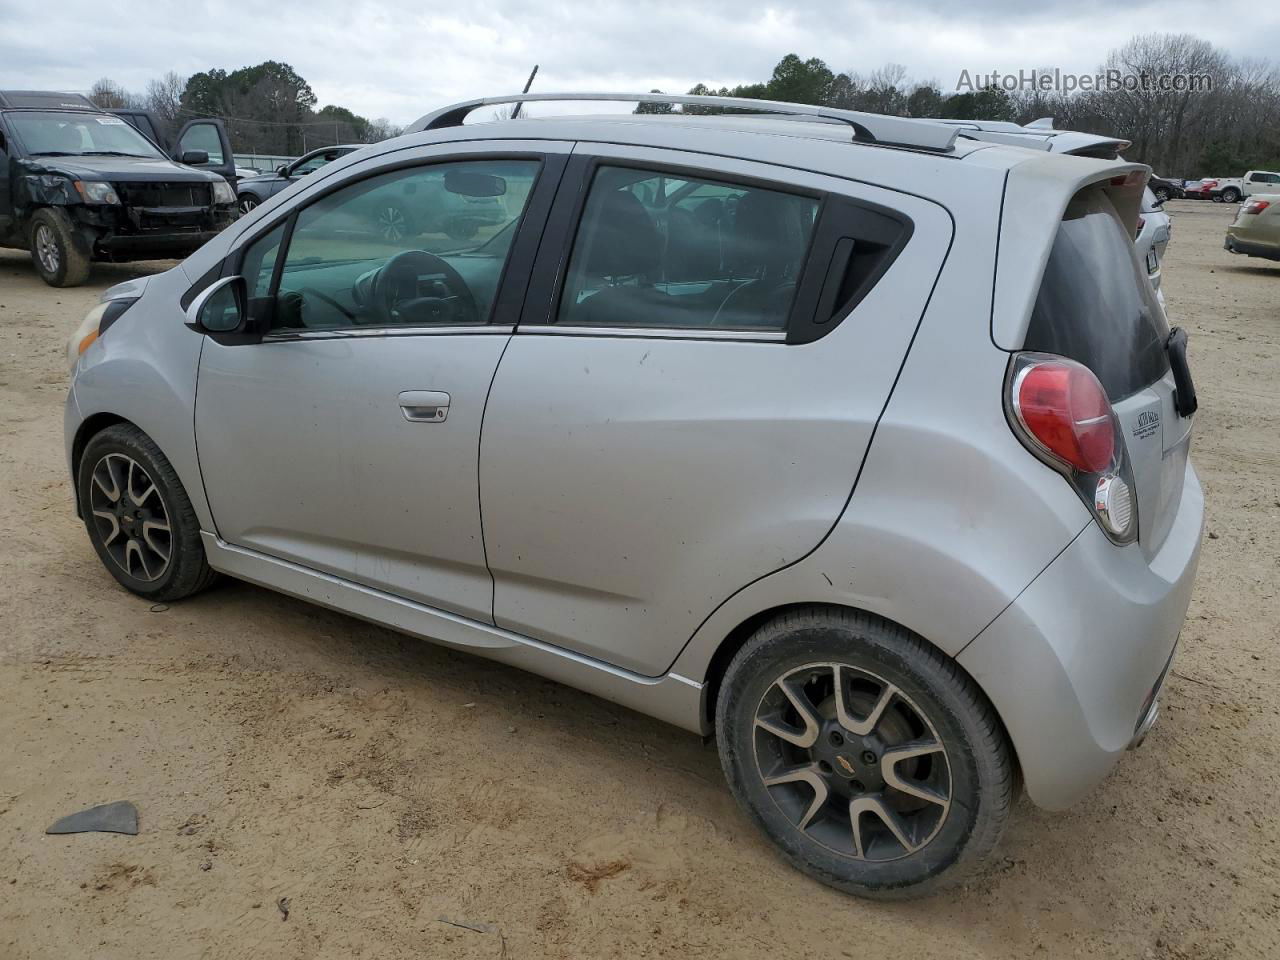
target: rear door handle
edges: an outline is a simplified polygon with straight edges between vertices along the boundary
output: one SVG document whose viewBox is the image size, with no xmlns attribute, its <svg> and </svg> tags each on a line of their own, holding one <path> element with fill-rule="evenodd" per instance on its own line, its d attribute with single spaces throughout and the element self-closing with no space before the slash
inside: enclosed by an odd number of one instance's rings
<svg viewBox="0 0 1280 960">
<path fill-rule="evenodd" d="M 447 417 L 450 401 L 450 394 L 440 391 L 411 390 L 401 392 L 398 396 L 398 401 L 405 419 L 412 422 L 443 422 Z"/>
</svg>

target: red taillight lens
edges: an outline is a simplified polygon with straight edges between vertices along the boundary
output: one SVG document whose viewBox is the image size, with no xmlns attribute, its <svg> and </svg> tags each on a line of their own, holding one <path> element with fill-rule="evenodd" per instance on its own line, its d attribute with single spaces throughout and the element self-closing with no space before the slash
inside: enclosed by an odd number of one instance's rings
<svg viewBox="0 0 1280 960">
<path fill-rule="evenodd" d="M 1257 214 L 1267 209 L 1270 205 L 1270 201 L 1256 200 L 1249 200 L 1242 209 L 1243 214 Z"/>
<path fill-rule="evenodd" d="M 1048 360 L 1026 367 L 1019 375 L 1014 385 L 1013 398 L 1016 415 L 1028 434 L 1052 455 L 1074 468 L 1086 473 L 1099 473 L 1111 467 L 1115 454 L 1115 440 L 1112 408 L 1105 392 L 1095 376 L 1085 366 L 1065 361 Z"/>
</svg>

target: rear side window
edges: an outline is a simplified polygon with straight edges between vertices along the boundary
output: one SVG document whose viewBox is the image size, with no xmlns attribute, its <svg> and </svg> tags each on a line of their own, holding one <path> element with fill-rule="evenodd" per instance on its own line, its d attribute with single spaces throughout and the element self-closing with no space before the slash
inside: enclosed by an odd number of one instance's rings
<svg viewBox="0 0 1280 960">
<path fill-rule="evenodd" d="M 1101 190 L 1090 190 L 1073 198 L 1059 227 L 1036 300 L 1024 349 L 1066 356 L 1092 369 L 1113 402 L 1127 396 L 1162 378 L 1170 367 L 1165 346 L 1170 328 L 1136 257 L 1133 243 L 1109 199 Z"/>
<path fill-rule="evenodd" d="M 601 166 L 594 176 L 571 257 L 557 322 L 563 325 L 782 330 L 786 325 L 809 249 L 820 204 L 818 199 L 760 187 L 631 168 Z"/>
</svg>

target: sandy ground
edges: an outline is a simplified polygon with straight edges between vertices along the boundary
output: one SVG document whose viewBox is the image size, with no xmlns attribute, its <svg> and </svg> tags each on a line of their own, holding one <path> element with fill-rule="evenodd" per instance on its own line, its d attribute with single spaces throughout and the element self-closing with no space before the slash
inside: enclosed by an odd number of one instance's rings
<svg viewBox="0 0 1280 960">
<path fill-rule="evenodd" d="M 159 264 L 96 268 L 89 286 L 60 292 L 43 286 L 22 254 L 0 253 L 0 926 L 0 958 L 357 957 L 1018 957 L 1220 958 L 1280 955 L 1280 667 L 1276 666 L 1280 548 L 1280 266 L 1229 256 L 1220 247 L 1232 207 L 1177 202 L 1165 284 L 1174 320 L 1188 327 L 1201 400 L 1193 455 L 1208 492 L 1210 534 L 1162 719 L 1146 744 L 1088 799 L 1066 815 L 1044 815 L 1024 800 L 988 874 L 965 888 L 928 902 L 887 906 L 861 902 L 827 890 L 784 867 L 729 798 L 713 751 L 682 732 L 549 682 L 409 639 L 251 586 L 232 584 L 156 612 L 118 587 L 100 565 L 70 510 L 62 449 L 65 339 L 104 287 Z M 44 836 L 53 819 L 91 804 L 131 798 L 141 811 L 141 835 Z"/>
</svg>

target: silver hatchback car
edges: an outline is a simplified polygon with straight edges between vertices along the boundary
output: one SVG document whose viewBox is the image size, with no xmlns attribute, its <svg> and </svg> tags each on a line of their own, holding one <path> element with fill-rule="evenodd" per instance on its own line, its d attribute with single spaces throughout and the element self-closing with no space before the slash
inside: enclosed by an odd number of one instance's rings
<svg viewBox="0 0 1280 960">
<path fill-rule="evenodd" d="M 788 861 L 825 883 L 863 896 L 914 897 L 963 876 L 997 844 L 1020 782 L 1039 806 L 1059 810 L 1080 799 L 1151 726 L 1192 589 L 1202 531 L 1203 493 L 1188 458 L 1195 399 L 1182 331 L 1169 329 L 1132 243 L 1148 168 L 1116 160 L 1052 154 L 961 127 L 807 106 L 705 98 L 702 112 L 461 122 L 476 107 L 525 99 L 695 101 L 688 97 L 547 94 L 474 101 L 426 115 L 406 135 L 347 155 L 265 202 L 175 269 L 111 288 L 74 337 L 65 436 L 77 507 L 101 561 L 123 586 L 149 600 L 179 600 L 226 574 L 550 677 L 716 739 L 730 790 Z M 429 224 L 445 193 L 504 211 L 464 239 L 441 230 L 389 239 L 366 214 L 390 197 L 420 204 L 414 219 Z"/>
</svg>

